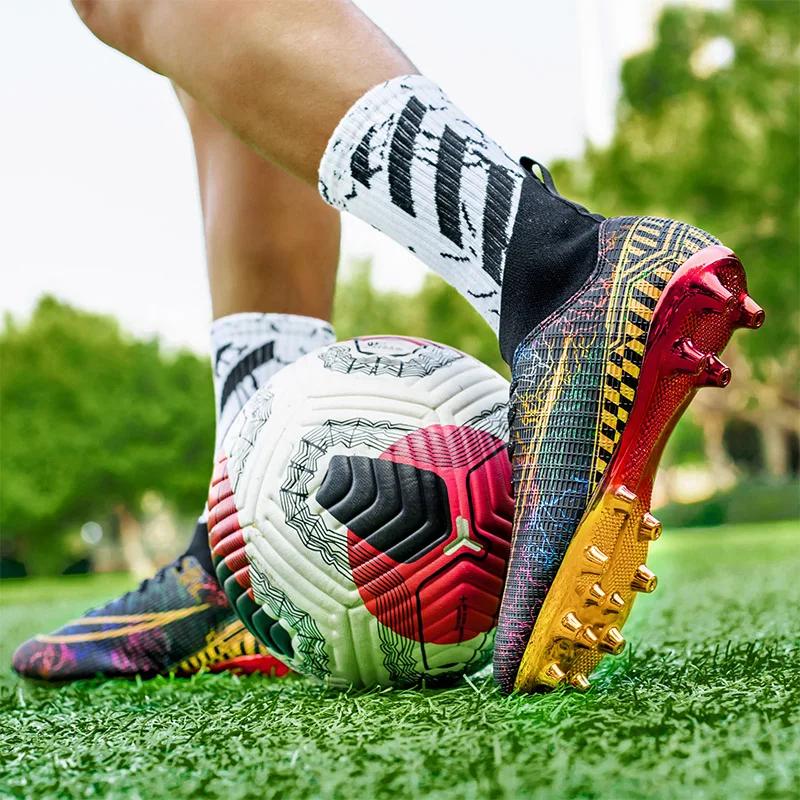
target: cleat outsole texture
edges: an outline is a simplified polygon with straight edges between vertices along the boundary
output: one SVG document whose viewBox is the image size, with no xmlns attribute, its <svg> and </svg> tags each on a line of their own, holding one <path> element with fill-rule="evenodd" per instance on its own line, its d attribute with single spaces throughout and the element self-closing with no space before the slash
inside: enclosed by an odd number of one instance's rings
<svg viewBox="0 0 800 800">
<path fill-rule="evenodd" d="M 637 593 L 654 591 L 658 579 L 646 565 L 649 544 L 661 535 L 661 525 L 649 511 L 652 486 L 659 459 L 671 431 L 699 388 L 706 386 L 726 387 L 732 375 L 718 356 L 737 327 L 761 327 L 765 314 L 747 294 L 745 273 L 735 253 L 719 245 L 711 245 L 688 259 L 672 276 L 657 303 L 647 339 L 635 398 L 628 420 L 609 465 L 592 496 L 539 613 L 517 673 L 515 688 L 522 691 L 544 690 L 564 682 L 582 690 L 588 688 L 590 676 L 605 654 L 620 654 L 626 644 L 620 630 L 630 614 Z M 594 647 L 579 646 L 574 636 L 565 636 L 564 620 L 579 620 L 598 642 Z"/>
</svg>

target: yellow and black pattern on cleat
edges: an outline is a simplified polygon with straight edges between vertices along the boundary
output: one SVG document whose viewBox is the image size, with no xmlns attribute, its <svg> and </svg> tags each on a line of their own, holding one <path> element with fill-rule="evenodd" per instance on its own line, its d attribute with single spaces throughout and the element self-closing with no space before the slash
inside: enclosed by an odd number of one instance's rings
<svg viewBox="0 0 800 800">
<path fill-rule="evenodd" d="M 609 464 L 627 422 L 632 407 L 653 314 L 660 295 L 677 267 L 698 251 L 718 241 L 701 230 L 676 221 L 645 217 L 636 219 L 628 226 L 620 226 L 606 244 L 615 262 L 604 328 L 607 333 L 603 358 L 606 364 L 601 404 L 598 413 L 593 460 L 593 475 L 589 487 L 589 493 L 597 486 Z"/>
<path fill-rule="evenodd" d="M 244 656 L 263 655 L 268 655 L 268 651 L 260 645 L 238 619 L 218 630 L 211 631 L 207 634 L 205 647 L 182 661 L 175 668 L 176 673 L 192 674 L 204 669 L 210 668 L 218 664 Z"/>
</svg>

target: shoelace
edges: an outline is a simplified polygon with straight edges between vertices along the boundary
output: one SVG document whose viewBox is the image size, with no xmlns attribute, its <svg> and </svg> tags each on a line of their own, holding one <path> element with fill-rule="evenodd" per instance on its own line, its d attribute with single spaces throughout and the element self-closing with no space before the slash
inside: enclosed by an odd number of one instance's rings
<svg viewBox="0 0 800 800">
<path fill-rule="evenodd" d="M 162 567 L 152 576 L 141 581 L 138 587 L 134 590 L 127 592 L 125 596 L 144 592 L 149 584 L 154 583 L 162 584 L 168 573 L 173 570 L 176 574 L 183 572 L 184 564 L 184 557 L 180 556 L 172 562 Z"/>
</svg>

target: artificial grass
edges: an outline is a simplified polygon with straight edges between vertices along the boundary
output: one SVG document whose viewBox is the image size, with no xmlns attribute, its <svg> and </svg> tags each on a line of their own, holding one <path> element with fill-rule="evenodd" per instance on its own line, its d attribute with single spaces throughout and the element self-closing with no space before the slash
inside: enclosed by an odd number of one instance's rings
<svg viewBox="0 0 800 800">
<path fill-rule="evenodd" d="M 90 681 L 59 688 L 33 687 L 13 677 L 7 664 L 16 643 L 37 630 L 51 628 L 126 585 L 109 576 L 0 585 L 0 796 L 19 798 L 292 798 L 591 798 L 772 798 L 800 796 L 800 553 L 800 524 L 774 524 L 666 534 L 652 549 L 650 563 L 661 579 L 657 593 L 641 597 L 624 633 L 631 643 L 622 657 L 606 660 L 587 695 L 562 691 L 544 696 L 501 696 L 486 678 L 444 691 L 329 692 L 300 679 L 277 680 L 204 675 L 189 680 L 161 679 L 143 683 Z"/>
</svg>

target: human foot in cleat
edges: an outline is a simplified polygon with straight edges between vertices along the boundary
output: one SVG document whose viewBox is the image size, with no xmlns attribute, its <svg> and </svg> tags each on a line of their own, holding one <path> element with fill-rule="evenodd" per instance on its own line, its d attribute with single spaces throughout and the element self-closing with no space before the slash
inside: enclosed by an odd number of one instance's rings
<svg viewBox="0 0 800 800">
<path fill-rule="evenodd" d="M 658 462 L 669 435 L 699 387 L 726 387 L 732 374 L 718 357 L 736 327 L 760 328 L 765 314 L 747 294 L 745 273 L 736 255 L 704 232 L 682 223 L 652 218 L 616 218 L 601 223 L 598 266 L 583 288 L 521 343 L 513 361 L 511 447 L 516 506 L 515 538 L 495 650 L 495 677 L 504 690 L 535 691 L 566 683 L 582 690 L 589 687 L 589 676 L 605 654 L 619 654 L 626 644 L 621 631 L 638 593 L 654 591 L 658 580 L 645 564 L 649 545 L 661 535 L 661 525 L 650 513 L 651 490 Z"/>
<path fill-rule="evenodd" d="M 175 561 L 141 584 L 139 588 L 87 613 L 51 634 L 36 636 L 21 644 L 13 656 L 13 668 L 23 677 L 41 682 L 60 683 L 100 676 L 108 678 L 150 678 L 160 674 L 191 675 L 204 668 L 214 672 L 229 670 L 244 673 L 262 672 L 279 676 L 289 672 L 286 667 L 270 655 L 250 634 L 239 621 L 216 580 L 206 572 L 194 557 L 186 555 Z"/>
</svg>

